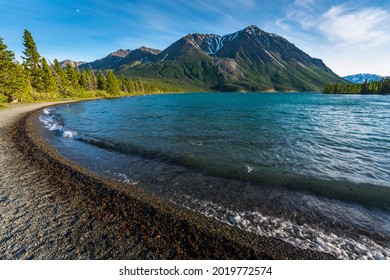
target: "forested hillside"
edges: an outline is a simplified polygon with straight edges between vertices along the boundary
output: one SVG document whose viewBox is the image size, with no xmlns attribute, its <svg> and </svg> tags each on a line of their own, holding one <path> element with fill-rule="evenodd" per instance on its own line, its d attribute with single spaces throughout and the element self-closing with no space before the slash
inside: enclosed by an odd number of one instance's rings
<svg viewBox="0 0 390 280">
<path fill-rule="evenodd" d="M 25 29 L 23 37 L 24 50 L 21 64 L 15 58 L 14 51 L 8 50 L 0 36 L 0 103 L 19 102 L 29 102 L 41 100 L 49 100 L 72 99 L 102 97 L 111 97 L 135 94 L 181 91 L 182 89 L 169 85 L 141 79 L 137 77 L 133 79 L 128 77 L 117 77 L 110 71 L 101 71 L 96 73 L 91 69 L 80 69 L 76 65 L 68 64 L 63 69 L 56 58 L 50 65 L 47 60 L 39 54 L 36 44 L 31 33 Z"/>
<path fill-rule="evenodd" d="M 324 93 L 331 94 L 390 94 L 390 78 L 387 78 L 380 81 L 366 82 L 362 84 L 332 84 L 325 87 Z"/>
</svg>

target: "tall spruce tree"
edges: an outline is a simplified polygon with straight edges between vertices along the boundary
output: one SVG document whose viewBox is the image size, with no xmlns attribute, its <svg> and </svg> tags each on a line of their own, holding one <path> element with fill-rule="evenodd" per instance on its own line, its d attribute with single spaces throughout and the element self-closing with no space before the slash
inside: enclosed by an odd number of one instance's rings
<svg viewBox="0 0 390 280">
<path fill-rule="evenodd" d="M 41 91 L 45 92 L 46 94 L 50 93 L 56 95 L 55 93 L 58 91 L 58 87 L 54 76 L 52 71 L 45 58 L 41 58 L 40 60 L 42 67 L 42 76 L 41 74 L 42 79 L 42 83 L 43 87 Z M 52 97 L 49 95 L 45 96 L 48 97 Z"/>
<path fill-rule="evenodd" d="M 23 38 L 24 40 L 23 44 L 25 48 L 24 53 L 23 51 L 24 56 L 22 57 L 24 60 L 24 65 L 29 75 L 30 81 L 33 88 L 39 91 L 43 88 L 42 81 L 42 74 L 40 64 L 40 55 L 38 52 L 36 44 L 31 34 L 28 30 L 24 30 L 24 34 Z"/>
<path fill-rule="evenodd" d="M 66 73 L 61 67 L 57 59 L 54 59 L 54 64 L 53 68 L 54 70 L 55 76 L 59 90 L 60 90 L 61 93 L 69 83 L 68 80 Z"/>
<path fill-rule="evenodd" d="M 101 71 L 97 74 L 96 79 L 97 77 L 97 88 L 100 90 L 106 90 L 107 84 L 107 80 L 103 73 Z"/>
<path fill-rule="evenodd" d="M 15 57 L 13 51 L 7 50 L 7 46 L 3 42 L 3 38 L 0 37 L 0 102 L 21 101 L 28 101 L 31 97 L 29 96 L 29 92 L 30 88 L 28 79 L 26 74 L 23 68 L 15 61 Z"/>
<path fill-rule="evenodd" d="M 87 72 L 83 69 L 80 74 L 79 81 L 79 83 L 82 89 L 89 90 L 89 88 Z"/>
<path fill-rule="evenodd" d="M 96 89 L 97 87 L 97 79 L 95 75 L 94 71 L 90 65 L 89 68 L 89 72 L 88 70 L 89 74 L 89 78 L 91 85 L 91 89 Z"/>
<path fill-rule="evenodd" d="M 22 53 L 26 56 L 22 57 L 25 61 L 25 63 L 29 69 L 31 69 L 35 70 L 39 68 L 40 56 L 38 52 L 36 44 L 33 38 L 31 33 L 27 30 L 24 30 L 24 34 L 23 38 L 24 40 L 23 44 L 26 50 Z"/>
<path fill-rule="evenodd" d="M 113 95 L 117 95 L 120 93 L 120 89 L 118 80 L 116 76 L 115 76 L 111 70 L 109 70 L 107 74 L 107 84 L 106 89 L 109 94 Z"/>
<path fill-rule="evenodd" d="M 68 80 L 70 85 L 73 89 L 78 90 L 80 89 L 79 81 L 79 77 L 74 67 L 69 63 L 67 65 L 67 74 Z"/>
</svg>

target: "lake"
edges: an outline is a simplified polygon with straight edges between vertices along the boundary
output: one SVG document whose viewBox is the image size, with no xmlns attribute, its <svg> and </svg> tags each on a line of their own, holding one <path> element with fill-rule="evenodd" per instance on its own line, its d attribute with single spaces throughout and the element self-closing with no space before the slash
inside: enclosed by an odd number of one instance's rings
<svg viewBox="0 0 390 280">
<path fill-rule="evenodd" d="M 317 93 L 189 93 L 180 94 L 153 95 L 81 102 L 44 109 L 40 117 L 45 135 L 61 154 L 101 176 L 138 186 L 174 202 L 226 223 L 257 234 L 275 237 L 298 246 L 331 253 L 342 259 L 390 259 L 390 96 L 369 95 L 325 95 Z"/>
</svg>

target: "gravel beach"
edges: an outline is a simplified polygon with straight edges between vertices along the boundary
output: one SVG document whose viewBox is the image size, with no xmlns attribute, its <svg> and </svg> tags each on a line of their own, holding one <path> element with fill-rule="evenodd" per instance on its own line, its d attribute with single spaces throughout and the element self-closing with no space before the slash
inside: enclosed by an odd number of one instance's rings
<svg viewBox="0 0 390 280">
<path fill-rule="evenodd" d="M 55 103 L 35 103 L 33 104 L 19 104 L 0 111 L 0 259 L 188 259 L 333 259 L 333 256 L 308 250 L 303 250 L 276 239 L 254 235 L 205 217 L 185 208 L 167 201 L 137 187 L 103 179 L 63 158 L 40 136 L 38 125 L 39 109 Z"/>
</svg>

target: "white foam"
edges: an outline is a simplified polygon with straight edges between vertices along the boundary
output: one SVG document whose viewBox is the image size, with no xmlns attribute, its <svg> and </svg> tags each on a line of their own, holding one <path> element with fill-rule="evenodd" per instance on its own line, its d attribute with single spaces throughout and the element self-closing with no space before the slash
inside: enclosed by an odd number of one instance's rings
<svg viewBox="0 0 390 280">
<path fill-rule="evenodd" d="M 339 259 L 385 259 L 390 260 L 390 248 L 383 247 L 374 241 L 364 236 L 358 236 L 353 238 L 348 236 L 340 236 L 333 232 L 326 232 L 322 229 L 305 224 L 301 225 L 295 224 L 292 221 L 276 217 L 266 216 L 259 212 L 252 212 L 248 211 L 238 212 L 234 212 L 226 208 L 209 201 L 204 201 L 188 196 L 184 196 L 184 206 L 190 209 L 196 209 L 206 216 L 214 218 L 229 225 L 238 227 L 244 230 L 255 233 L 259 235 L 277 238 L 304 249 L 311 249 L 331 254 L 335 256 Z"/>
<path fill-rule="evenodd" d="M 62 135 L 64 136 L 62 137 L 69 138 L 76 138 L 78 135 L 78 133 L 74 131 L 66 130 L 64 130 Z"/>
<path fill-rule="evenodd" d="M 43 111 L 44 114 L 49 115 L 52 110 L 52 108 L 44 108 Z"/>
<path fill-rule="evenodd" d="M 53 108 L 46 108 L 44 109 L 43 110 L 43 115 L 40 115 L 39 118 L 40 122 L 44 124 L 46 128 L 50 131 L 57 131 L 62 132 L 62 136 L 66 138 L 77 138 L 80 134 L 76 131 L 70 130 L 66 128 L 62 125 L 56 121 L 54 115 L 52 115 Z"/>
<path fill-rule="evenodd" d="M 250 173 L 253 171 L 253 167 L 249 165 L 245 164 L 245 165 L 249 174 Z"/>
<path fill-rule="evenodd" d="M 114 177 L 115 175 L 119 181 L 127 184 L 137 185 L 139 182 L 140 181 L 136 181 L 132 180 L 125 175 L 126 174 L 120 173 L 114 173 Z"/>
<path fill-rule="evenodd" d="M 50 131 L 59 131 L 63 130 L 63 126 L 57 123 L 49 123 L 47 127 Z"/>
</svg>

